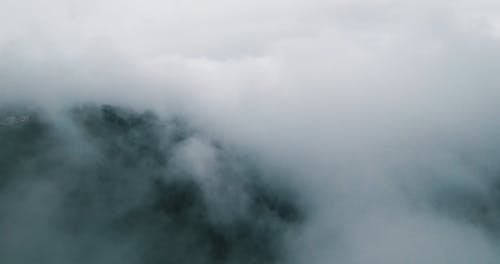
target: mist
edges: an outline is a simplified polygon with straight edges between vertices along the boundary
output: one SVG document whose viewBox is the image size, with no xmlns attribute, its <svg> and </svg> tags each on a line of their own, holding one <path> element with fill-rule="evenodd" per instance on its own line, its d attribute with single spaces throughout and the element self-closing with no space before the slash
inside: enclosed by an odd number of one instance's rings
<svg viewBox="0 0 500 264">
<path fill-rule="evenodd" d="M 372 263 L 497 263 L 500 258 L 500 105 L 500 77 L 497 72 L 500 59 L 500 5 L 487 1 L 342 1 L 182 1 L 73 1 L 51 0 L 45 2 L 0 0 L 0 221 L 0 262 L 5 263 Z"/>
</svg>

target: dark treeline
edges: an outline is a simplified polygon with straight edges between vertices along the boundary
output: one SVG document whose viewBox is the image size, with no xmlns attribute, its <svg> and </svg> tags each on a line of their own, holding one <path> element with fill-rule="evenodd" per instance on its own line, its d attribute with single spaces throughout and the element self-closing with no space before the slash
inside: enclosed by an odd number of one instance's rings
<svg viewBox="0 0 500 264">
<path fill-rule="evenodd" d="M 129 109 L 106 105 L 84 105 L 74 107 L 57 117 L 46 115 L 41 110 L 11 107 L 3 110 L 0 119 L 0 253 L 2 263 L 173 263 L 283 263 L 285 238 L 299 227 L 304 218 L 304 214 L 291 188 L 272 183 L 268 175 L 276 172 L 212 139 L 205 138 L 201 132 L 189 126 L 186 121 L 179 117 L 163 119 L 151 112 L 137 112 Z M 178 162 L 176 153 L 193 138 L 202 138 L 215 154 L 216 172 L 207 181 L 216 188 L 206 187 L 186 166 Z"/>
</svg>

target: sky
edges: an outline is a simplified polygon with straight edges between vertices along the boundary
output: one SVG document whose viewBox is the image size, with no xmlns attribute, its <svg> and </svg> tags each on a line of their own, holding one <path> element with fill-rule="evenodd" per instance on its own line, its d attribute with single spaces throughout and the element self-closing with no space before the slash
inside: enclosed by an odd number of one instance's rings
<svg viewBox="0 0 500 264">
<path fill-rule="evenodd" d="M 286 253 L 285 263 L 498 263 L 500 215 L 499 201 L 500 153 L 500 76 L 497 71 L 500 65 L 500 4 L 490 0 L 466 1 L 343 0 L 199 1 L 147 1 L 0 0 L 0 102 L 38 105 L 53 117 L 71 105 L 88 102 L 122 105 L 136 109 L 151 109 L 160 116 L 181 115 L 211 136 L 253 153 L 270 166 L 291 171 L 283 180 L 295 187 L 308 215 L 302 227 L 285 243 Z M 212 151 L 197 139 L 188 144 L 181 157 L 195 163 L 192 170 L 205 170 Z"/>
</svg>

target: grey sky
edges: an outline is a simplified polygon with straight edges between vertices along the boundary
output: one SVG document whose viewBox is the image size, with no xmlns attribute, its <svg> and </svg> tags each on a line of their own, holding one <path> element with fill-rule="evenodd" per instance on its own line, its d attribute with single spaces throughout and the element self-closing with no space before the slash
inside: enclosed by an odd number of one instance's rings
<svg viewBox="0 0 500 264">
<path fill-rule="evenodd" d="M 500 103 L 500 4 L 493 1 L 369 1 L 365 0 L 217 1 L 65 1 L 61 0 L 35 1 L 0 0 L 0 101 L 34 101 L 56 111 L 73 103 L 88 101 L 123 104 L 165 113 L 178 112 L 190 117 L 198 125 L 229 142 L 255 151 L 271 163 L 297 172 L 287 180 L 302 186 L 302 194 L 310 205 L 311 221 L 289 244 L 291 263 L 496 263 L 500 259 L 498 234 L 492 237 L 484 227 L 436 209 L 434 197 L 445 193 L 471 193 L 490 201 L 500 174 Z"/>
</svg>

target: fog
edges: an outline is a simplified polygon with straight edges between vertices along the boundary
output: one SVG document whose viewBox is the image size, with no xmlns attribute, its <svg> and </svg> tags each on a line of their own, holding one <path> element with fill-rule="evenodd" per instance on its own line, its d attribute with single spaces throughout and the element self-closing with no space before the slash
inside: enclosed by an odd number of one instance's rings
<svg viewBox="0 0 500 264">
<path fill-rule="evenodd" d="M 0 259 L 2 263 L 380 263 L 497 263 L 500 258 L 500 104 L 500 76 L 497 72 L 500 59 L 500 5 L 490 1 L 369 1 L 365 0 L 223 1 L 73 1 L 51 0 L 43 2 L 0 0 Z"/>
</svg>

